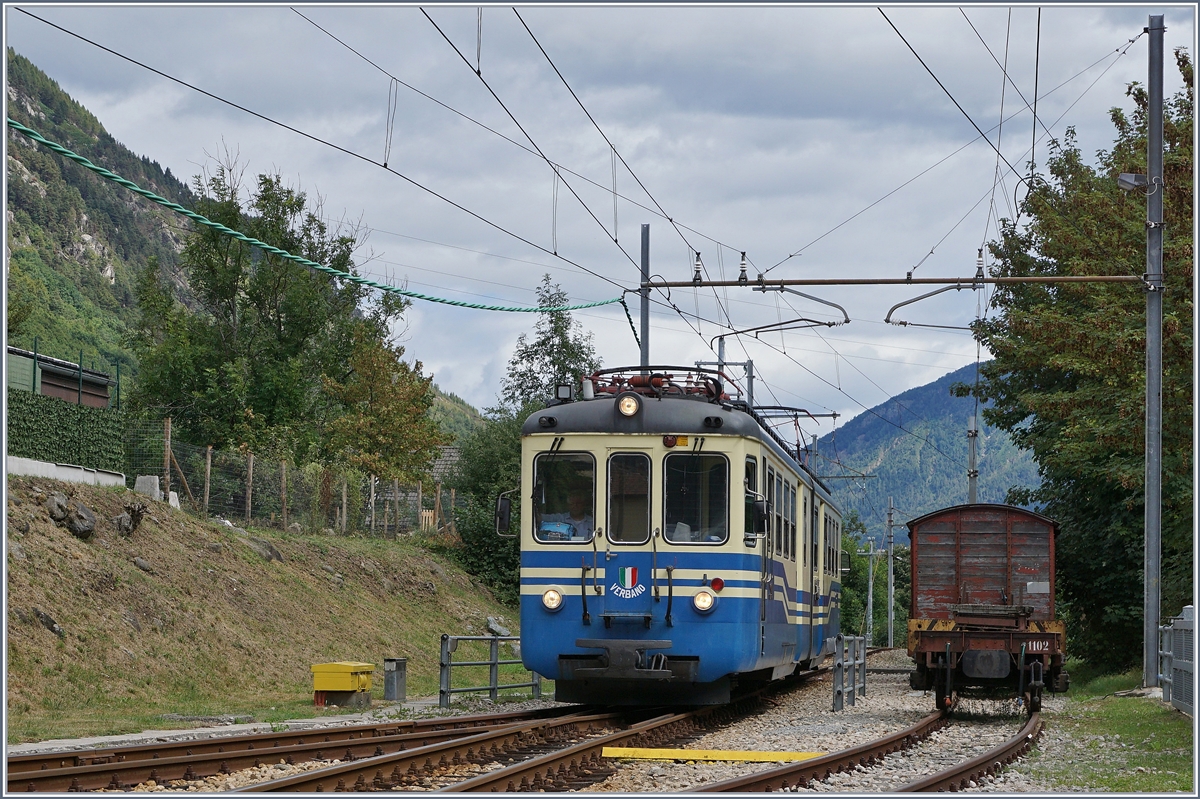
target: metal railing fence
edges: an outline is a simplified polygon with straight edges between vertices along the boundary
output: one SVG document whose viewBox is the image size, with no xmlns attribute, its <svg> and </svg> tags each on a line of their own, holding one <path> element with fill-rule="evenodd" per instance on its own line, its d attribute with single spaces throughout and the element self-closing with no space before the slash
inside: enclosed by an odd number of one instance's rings
<svg viewBox="0 0 1200 799">
<path fill-rule="evenodd" d="M 1194 692 L 1195 680 L 1194 657 L 1194 610 L 1192 606 L 1185 606 L 1181 614 L 1173 619 L 1171 625 L 1160 626 L 1159 657 L 1161 673 L 1158 678 L 1163 691 L 1163 700 L 1190 716 L 1194 716 Z"/>
<path fill-rule="evenodd" d="M 851 707 L 855 705 L 857 695 L 867 696 L 867 674 L 866 663 L 867 641 L 865 636 L 847 636 L 840 634 L 835 638 L 833 676 L 833 711 L 841 711 L 847 702 Z M 845 684 L 848 675 L 850 685 Z"/>
<path fill-rule="evenodd" d="M 444 633 L 441 638 L 439 704 L 443 708 L 449 708 L 451 695 L 457 693 L 476 693 L 488 690 L 490 701 L 497 702 L 500 689 L 531 688 L 533 699 L 541 699 L 541 677 L 535 672 L 530 672 L 531 678 L 530 682 L 514 683 L 499 683 L 499 666 L 521 664 L 521 659 L 499 659 L 499 650 L 501 642 L 518 642 L 519 638 L 515 636 L 451 636 Z M 452 670 L 456 667 L 484 667 L 489 667 L 489 681 L 487 685 L 472 687 L 452 687 Z M 489 647 L 488 659 L 484 660 L 464 661 L 454 662 L 453 655 L 457 650 L 459 643 L 464 642 L 487 642 Z"/>
</svg>

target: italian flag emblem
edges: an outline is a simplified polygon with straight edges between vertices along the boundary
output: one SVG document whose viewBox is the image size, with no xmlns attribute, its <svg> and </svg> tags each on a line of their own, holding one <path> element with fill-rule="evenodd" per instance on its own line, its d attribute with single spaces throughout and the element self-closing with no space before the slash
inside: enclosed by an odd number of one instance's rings
<svg viewBox="0 0 1200 799">
<path fill-rule="evenodd" d="M 618 579 L 621 587 L 628 590 L 637 585 L 637 567 L 625 567 L 618 570 Z"/>
</svg>

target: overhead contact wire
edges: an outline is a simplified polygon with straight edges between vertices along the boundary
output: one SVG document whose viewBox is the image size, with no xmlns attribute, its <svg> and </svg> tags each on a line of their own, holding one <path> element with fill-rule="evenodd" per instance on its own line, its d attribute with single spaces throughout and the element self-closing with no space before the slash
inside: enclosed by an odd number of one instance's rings
<svg viewBox="0 0 1200 799">
<path fill-rule="evenodd" d="M 576 310 L 624 302 L 624 297 L 577 305 L 548 308 L 511 307 L 480 304 L 430 296 L 375 281 L 330 267 L 290 253 L 244 234 L 168 200 L 108 170 L 93 163 L 86 158 L 42 136 L 36 131 L 8 117 L 7 122 L 9 127 L 108 180 L 124 187 L 156 203 L 223 234 L 285 259 L 332 276 L 345 279 L 371 288 L 416 299 L 474 309 L 509 312 L 545 313 Z"/>
</svg>

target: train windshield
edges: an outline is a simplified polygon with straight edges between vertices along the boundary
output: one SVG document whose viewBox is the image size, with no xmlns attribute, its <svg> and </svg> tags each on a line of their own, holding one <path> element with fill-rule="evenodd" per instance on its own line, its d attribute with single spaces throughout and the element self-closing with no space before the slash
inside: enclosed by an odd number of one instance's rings
<svg viewBox="0 0 1200 799">
<path fill-rule="evenodd" d="M 719 544 L 728 539 L 728 476 L 729 468 L 727 459 L 723 455 L 711 454 L 672 453 L 664 458 L 664 536 L 669 542 L 684 543 Z"/>
<path fill-rule="evenodd" d="M 539 542 L 570 542 L 577 543 L 590 541 L 593 535 L 595 512 L 595 461 L 589 453 L 541 453 L 535 459 L 532 504 L 534 511 L 534 537 Z"/>
<path fill-rule="evenodd" d="M 608 475 L 609 485 L 608 534 L 611 541 L 627 544 L 644 543 L 649 540 L 650 526 L 650 514 L 649 493 L 651 460 L 646 454 L 614 454 L 609 460 Z"/>
</svg>

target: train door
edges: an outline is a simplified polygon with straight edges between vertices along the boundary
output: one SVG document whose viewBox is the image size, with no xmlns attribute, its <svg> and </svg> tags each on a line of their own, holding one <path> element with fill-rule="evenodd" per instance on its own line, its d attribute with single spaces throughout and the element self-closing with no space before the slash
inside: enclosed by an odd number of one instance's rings
<svg viewBox="0 0 1200 799">
<path fill-rule="evenodd" d="M 810 598 L 810 656 L 814 659 L 819 659 L 822 655 L 823 639 L 819 629 L 820 613 L 820 600 L 822 592 L 821 567 L 820 559 L 823 543 L 821 504 L 814 491 L 812 498 L 810 564 L 809 570 L 811 591 Z"/>
<path fill-rule="evenodd" d="M 764 477 L 765 483 L 763 492 L 767 499 L 769 520 L 760 561 L 760 627 L 760 638 L 765 652 L 765 625 L 767 620 L 768 608 L 772 598 L 773 580 L 771 563 L 775 534 L 776 502 L 775 484 L 776 472 L 772 466 L 765 464 Z"/>
<path fill-rule="evenodd" d="M 607 464 L 607 530 L 605 534 L 604 551 L 601 555 L 605 586 L 598 600 L 605 626 L 610 626 L 616 621 L 640 623 L 649 628 L 653 606 L 653 587 L 655 580 L 652 548 L 645 546 L 658 531 L 652 530 L 650 501 L 652 465 L 650 455 L 644 452 L 618 452 L 610 455 Z"/>
</svg>

